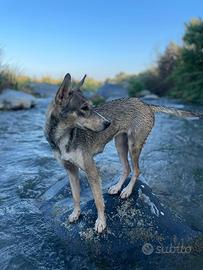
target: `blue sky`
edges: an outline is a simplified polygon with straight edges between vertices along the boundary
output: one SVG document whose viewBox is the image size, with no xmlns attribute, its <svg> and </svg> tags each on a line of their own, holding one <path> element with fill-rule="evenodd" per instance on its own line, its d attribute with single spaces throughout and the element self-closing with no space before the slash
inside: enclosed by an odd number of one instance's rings
<svg viewBox="0 0 203 270">
<path fill-rule="evenodd" d="M 91 77 L 98 79 L 102 79 L 113 76 L 121 71 L 129 73 L 136 73 L 145 69 L 153 65 L 158 53 L 163 51 L 166 46 L 170 41 L 174 41 L 180 44 L 182 36 L 184 32 L 184 23 L 195 17 L 203 17 L 203 1 L 201 0 L 129 0 L 69 0 L 59 0 L 55 1 L 39 0 L 32 1 L 24 0 L 0 0 L 0 46 L 3 50 L 4 54 L 4 61 L 21 68 L 25 74 L 39 76 L 48 74 L 57 77 L 62 76 L 67 72 L 71 72 L 76 79 L 86 73 Z"/>
</svg>

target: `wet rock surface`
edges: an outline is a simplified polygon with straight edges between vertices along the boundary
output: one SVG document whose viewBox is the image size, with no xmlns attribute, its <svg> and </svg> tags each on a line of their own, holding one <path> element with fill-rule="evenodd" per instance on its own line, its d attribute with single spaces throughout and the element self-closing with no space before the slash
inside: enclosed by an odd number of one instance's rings
<svg viewBox="0 0 203 270">
<path fill-rule="evenodd" d="M 69 269 L 81 269 L 81 267 L 86 267 L 83 269 L 135 269 L 142 266 L 142 269 L 156 269 L 157 266 L 167 269 L 175 263 L 184 263 L 186 256 L 192 257 L 203 252 L 203 243 L 202 234 L 193 230 L 180 218 L 163 205 L 148 186 L 141 181 L 137 181 L 134 192 L 130 198 L 123 200 L 117 195 L 104 194 L 106 208 L 107 224 L 107 229 L 101 234 L 94 232 L 94 223 L 97 217 L 96 209 L 93 200 L 86 202 L 82 208 L 82 215 L 76 223 L 72 224 L 68 223 L 68 216 L 71 212 L 64 209 L 60 209 L 53 200 L 48 203 L 42 204 L 41 209 L 45 214 L 48 220 L 54 228 L 57 234 L 67 245 L 67 255 L 71 263 Z M 166 256 L 167 252 L 170 256 Z"/>
</svg>

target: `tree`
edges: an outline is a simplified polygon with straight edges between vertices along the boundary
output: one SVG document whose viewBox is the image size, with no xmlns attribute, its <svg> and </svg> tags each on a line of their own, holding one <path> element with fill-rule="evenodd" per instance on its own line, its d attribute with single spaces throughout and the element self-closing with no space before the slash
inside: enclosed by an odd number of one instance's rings
<svg viewBox="0 0 203 270">
<path fill-rule="evenodd" d="M 158 75 L 160 82 L 159 86 L 156 92 L 158 93 L 156 94 L 164 94 L 168 92 L 173 86 L 173 83 L 171 79 L 170 81 L 170 76 L 176 67 L 179 59 L 181 50 L 179 46 L 172 42 L 167 46 L 167 47 L 164 52 L 163 55 L 161 55 L 158 61 L 157 69 Z"/>
<path fill-rule="evenodd" d="M 173 72 L 171 77 L 173 80 L 175 86 L 172 93 L 174 97 L 179 97 L 183 98 L 188 101 L 192 102 L 203 103 L 203 19 L 194 19 L 186 24 L 186 30 L 183 38 L 183 42 L 184 42 L 179 61 L 177 66 Z"/>
<path fill-rule="evenodd" d="M 144 86 L 142 82 L 138 79 L 134 78 L 131 78 L 128 83 L 129 83 L 128 88 L 128 93 L 130 97 L 135 96 L 140 92 L 143 90 L 144 90 Z"/>
</svg>

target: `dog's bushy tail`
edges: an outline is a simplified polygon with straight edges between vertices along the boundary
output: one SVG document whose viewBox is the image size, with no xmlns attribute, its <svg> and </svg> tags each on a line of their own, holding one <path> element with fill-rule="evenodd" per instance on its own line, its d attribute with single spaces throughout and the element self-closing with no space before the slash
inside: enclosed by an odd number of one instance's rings
<svg viewBox="0 0 203 270">
<path fill-rule="evenodd" d="M 160 112 L 173 115 L 180 117 L 197 117 L 203 119 L 203 113 L 194 112 L 190 111 L 181 110 L 173 108 L 161 106 L 155 105 L 150 105 L 150 106 L 154 113 L 155 112 Z"/>
</svg>

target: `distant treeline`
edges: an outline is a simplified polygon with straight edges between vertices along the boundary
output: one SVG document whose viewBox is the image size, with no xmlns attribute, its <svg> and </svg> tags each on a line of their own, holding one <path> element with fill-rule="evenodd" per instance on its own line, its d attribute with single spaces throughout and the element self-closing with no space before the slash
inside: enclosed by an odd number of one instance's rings
<svg viewBox="0 0 203 270">
<path fill-rule="evenodd" d="M 182 99 L 189 102 L 203 104 L 203 19 L 193 19 L 186 24 L 185 32 L 183 36 L 183 45 L 179 46 L 172 42 L 168 45 L 163 54 L 159 56 L 153 68 L 144 71 L 138 74 L 133 75 L 129 75 L 123 72 L 120 73 L 112 79 L 108 79 L 104 82 L 100 82 L 90 78 L 87 79 L 85 85 L 86 90 L 95 91 L 102 83 L 109 82 L 119 83 L 128 88 L 130 96 L 137 96 L 141 91 L 146 89 L 160 96 L 169 96 Z M 62 78 L 57 80 L 52 78 L 49 76 L 45 76 L 39 79 L 33 78 L 26 76 L 19 75 L 4 65 L 2 65 L 0 60 L 0 90 L 9 87 L 14 87 L 18 89 L 23 89 L 30 86 L 29 85 L 32 81 L 59 84 Z"/>
</svg>

